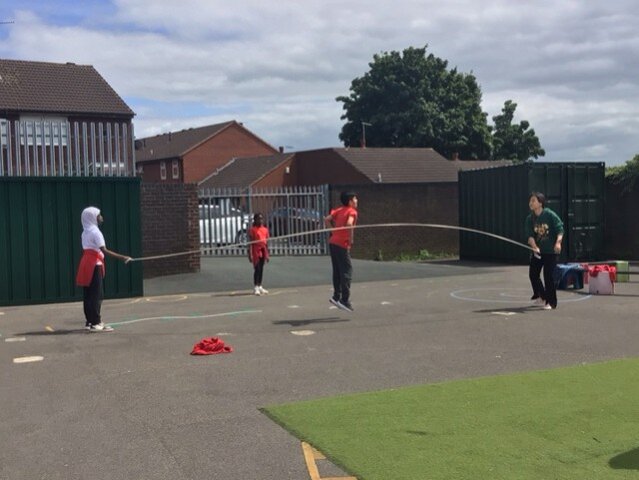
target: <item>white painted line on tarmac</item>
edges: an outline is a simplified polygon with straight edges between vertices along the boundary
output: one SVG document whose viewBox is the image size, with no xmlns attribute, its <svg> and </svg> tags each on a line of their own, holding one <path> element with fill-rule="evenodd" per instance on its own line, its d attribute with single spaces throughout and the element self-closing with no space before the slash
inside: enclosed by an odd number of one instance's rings
<svg viewBox="0 0 639 480">
<path fill-rule="evenodd" d="M 300 306 L 298 305 L 290 305 L 286 308 L 295 309 L 300 308 Z"/>
<path fill-rule="evenodd" d="M 5 313 L 4 312 L 0 312 L 0 315 L 4 315 Z"/>
<path fill-rule="evenodd" d="M 506 290 L 519 291 L 526 289 L 508 288 L 490 288 L 476 288 L 457 290 L 450 293 L 450 296 L 458 300 L 487 303 L 517 303 L 521 305 L 522 301 L 516 300 L 502 300 L 488 297 L 499 295 L 503 297 Z M 593 295 L 588 295 L 578 296 L 572 295 L 568 298 L 562 295 L 559 300 L 562 303 L 576 302 L 590 299 Z M 525 302 L 527 305 L 531 306 L 529 302 Z"/>
<path fill-rule="evenodd" d="M 381 305 L 392 305 L 392 303 L 387 301 L 383 301 L 382 300 Z"/>
<path fill-rule="evenodd" d="M 490 313 L 496 315 L 509 316 L 517 314 L 515 313 L 517 312 L 503 311 L 494 311 Z"/>
<path fill-rule="evenodd" d="M 10 338 L 6 338 L 5 341 L 6 342 L 10 343 L 11 342 L 19 342 L 26 341 L 26 337 L 8 337 Z"/>
<path fill-rule="evenodd" d="M 54 332 L 55 330 L 50 326 L 45 326 L 45 330 L 47 330 L 49 332 Z"/>
<path fill-rule="evenodd" d="M 160 320 L 186 320 L 195 319 L 212 318 L 226 316 L 237 316 L 245 314 L 261 313 L 261 310 L 245 310 L 241 311 L 235 311 L 215 314 L 205 315 L 170 316 L 152 317 L 141 318 L 116 322 L 109 322 L 109 326 L 119 326 L 134 323 L 145 321 Z"/>
<path fill-rule="evenodd" d="M 17 357 L 13 359 L 13 363 L 26 363 L 42 361 L 45 358 L 41 356 L 27 356 L 23 357 Z"/>
<path fill-rule="evenodd" d="M 289 332 L 291 333 L 291 334 L 299 336 L 307 336 L 315 334 L 317 332 L 310 330 L 294 330 Z"/>
</svg>

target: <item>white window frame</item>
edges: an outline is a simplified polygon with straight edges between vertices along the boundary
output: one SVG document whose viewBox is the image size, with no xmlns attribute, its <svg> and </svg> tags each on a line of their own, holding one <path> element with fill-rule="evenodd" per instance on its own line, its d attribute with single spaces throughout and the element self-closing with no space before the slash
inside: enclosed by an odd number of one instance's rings
<svg viewBox="0 0 639 480">
<path fill-rule="evenodd" d="M 58 146 L 60 142 L 60 131 L 61 133 L 62 146 L 67 146 L 69 134 L 67 123 L 68 119 L 63 117 L 44 115 L 21 115 L 19 121 L 25 128 L 24 132 L 21 129 L 19 137 L 21 145 L 25 145 L 24 134 L 26 132 L 27 146 L 33 146 L 34 135 L 33 128 L 35 123 L 35 137 L 37 145 L 48 145 Z M 42 122 L 44 122 L 44 137 L 42 133 Z M 53 129 L 53 140 L 51 134 Z"/>
<path fill-rule="evenodd" d="M 5 147 L 8 143 L 9 127 L 9 123 L 8 119 L 0 118 L 0 144 Z"/>
<path fill-rule="evenodd" d="M 180 178 L 179 173 L 179 161 L 177 160 L 173 160 L 172 163 L 172 179 L 178 179 Z"/>
<path fill-rule="evenodd" d="M 160 164 L 160 176 L 161 180 L 166 180 L 167 178 L 166 161 L 161 161 Z"/>
</svg>

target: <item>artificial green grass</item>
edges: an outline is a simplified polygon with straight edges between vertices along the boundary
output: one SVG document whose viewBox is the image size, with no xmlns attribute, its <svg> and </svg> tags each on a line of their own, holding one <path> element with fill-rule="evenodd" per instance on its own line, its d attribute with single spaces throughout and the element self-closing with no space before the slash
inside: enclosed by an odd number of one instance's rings
<svg viewBox="0 0 639 480">
<path fill-rule="evenodd" d="M 639 359 L 625 359 L 610 362 L 527 373 L 457 381 L 330 398 L 268 407 L 263 409 L 268 416 L 301 439 L 311 444 L 350 474 L 365 480 L 441 479 L 468 480 L 498 479 L 521 480 L 571 479 L 578 480 L 639 479 Z"/>
</svg>

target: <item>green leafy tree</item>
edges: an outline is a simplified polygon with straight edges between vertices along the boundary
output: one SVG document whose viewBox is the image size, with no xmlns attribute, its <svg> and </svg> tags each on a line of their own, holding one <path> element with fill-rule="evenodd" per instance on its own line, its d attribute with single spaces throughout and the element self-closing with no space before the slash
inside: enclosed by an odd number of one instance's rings
<svg viewBox="0 0 639 480">
<path fill-rule="evenodd" d="M 533 129 L 529 129 L 529 122 L 525 121 L 521 121 L 518 125 L 512 123 L 517 104 L 507 99 L 502 110 L 502 114 L 492 117 L 494 123 L 493 132 L 493 159 L 503 159 L 514 160 L 522 162 L 545 155 L 545 150 L 541 147 L 540 142 Z"/>
<path fill-rule="evenodd" d="M 339 96 L 336 100 L 343 103 L 344 113 L 341 118 L 346 121 L 339 136 L 340 140 L 347 146 L 360 146 L 362 142 L 362 130 L 366 130 L 366 145 L 374 147 L 430 147 L 448 158 L 457 152 L 461 158 L 476 159 L 487 159 L 491 157 L 491 129 L 487 122 L 487 114 L 481 110 L 481 91 L 473 75 L 461 73 L 454 69 L 448 71 L 448 62 L 431 54 L 427 55 L 425 48 L 407 48 L 402 53 L 394 51 L 374 55 L 373 62 L 369 63 L 370 69 L 363 77 L 354 79 L 351 84 L 349 96 Z"/>
<path fill-rule="evenodd" d="M 628 192 L 634 190 L 639 182 L 639 153 L 632 158 L 633 159 L 627 161 L 625 165 L 621 166 L 606 168 L 606 176 L 609 177 L 613 184 L 620 186 L 623 192 Z"/>
</svg>

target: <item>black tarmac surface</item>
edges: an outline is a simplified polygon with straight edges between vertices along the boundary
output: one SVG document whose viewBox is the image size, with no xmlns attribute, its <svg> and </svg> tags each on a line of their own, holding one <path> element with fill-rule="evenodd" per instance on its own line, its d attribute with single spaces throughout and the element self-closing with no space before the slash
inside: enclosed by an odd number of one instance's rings
<svg viewBox="0 0 639 480">
<path fill-rule="evenodd" d="M 259 412 L 258 408 L 272 404 L 455 379 L 557 367 L 639 355 L 638 283 L 617 283 L 615 296 L 589 296 L 586 291 L 559 291 L 559 308 L 550 312 L 531 306 L 526 267 L 444 262 L 418 264 L 354 261 L 353 313 L 341 312 L 330 305 L 330 261 L 328 257 L 276 257 L 266 266 L 264 285 L 271 293 L 260 298 L 251 294 L 251 265 L 243 258 L 204 259 L 202 273 L 154 279 L 145 282 L 145 298 L 105 301 L 102 318 L 116 327 L 113 333 L 88 333 L 81 329 L 84 323 L 81 303 L 0 308 L 0 479 L 21 480 L 50 479 L 256 480 L 309 479 L 299 441 Z M 189 355 L 196 341 L 216 335 L 234 348 L 234 353 L 208 356 Z M 340 472 L 329 465 L 322 476 L 338 476 Z M 32 356 L 43 357 L 39 362 L 15 363 Z"/>
</svg>

